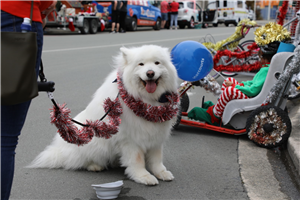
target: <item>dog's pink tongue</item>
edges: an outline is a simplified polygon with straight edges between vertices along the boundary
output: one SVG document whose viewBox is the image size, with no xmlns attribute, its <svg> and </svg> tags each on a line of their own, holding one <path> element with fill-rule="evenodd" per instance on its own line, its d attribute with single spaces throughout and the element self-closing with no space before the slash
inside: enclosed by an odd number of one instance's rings
<svg viewBox="0 0 300 200">
<path fill-rule="evenodd" d="M 155 81 L 151 80 L 150 81 L 146 81 L 146 89 L 148 93 L 154 93 L 156 89 L 157 85 L 156 85 Z"/>
</svg>

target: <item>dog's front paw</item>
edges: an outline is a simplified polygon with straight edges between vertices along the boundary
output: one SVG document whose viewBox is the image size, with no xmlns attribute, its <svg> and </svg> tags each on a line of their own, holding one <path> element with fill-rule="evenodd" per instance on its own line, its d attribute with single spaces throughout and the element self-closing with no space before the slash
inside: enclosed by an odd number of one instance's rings
<svg viewBox="0 0 300 200">
<path fill-rule="evenodd" d="M 151 175 L 152 174 L 148 174 L 143 176 L 137 177 L 135 177 L 134 180 L 135 182 L 140 183 L 147 185 L 155 185 L 159 184 L 159 183 L 155 176 Z"/>
<path fill-rule="evenodd" d="M 104 170 L 104 167 L 98 165 L 94 163 L 91 164 L 87 166 L 87 170 L 90 171 L 98 172 Z"/>
<path fill-rule="evenodd" d="M 156 173 L 155 176 L 159 179 L 165 181 L 170 181 L 174 179 L 174 177 L 172 173 L 169 171 L 166 170 L 162 171 L 160 173 Z"/>
</svg>

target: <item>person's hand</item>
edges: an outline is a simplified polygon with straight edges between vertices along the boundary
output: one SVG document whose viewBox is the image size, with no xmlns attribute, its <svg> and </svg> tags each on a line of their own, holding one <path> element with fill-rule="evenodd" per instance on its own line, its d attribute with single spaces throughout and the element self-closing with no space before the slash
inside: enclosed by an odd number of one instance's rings
<svg viewBox="0 0 300 200">
<path fill-rule="evenodd" d="M 57 0 L 53 0 L 52 3 L 48 8 L 41 12 L 43 20 L 42 18 L 42 22 L 43 22 L 42 24 L 43 28 L 44 28 L 47 22 L 46 20 L 46 16 L 48 16 L 54 9 L 55 11 Z"/>
<path fill-rule="evenodd" d="M 57 0 L 53 0 L 52 3 L 48 8 L 41 12 L 43 15 L 48 16 L 56 7 Z"/>
<path fill-rule="evenodd" d="M 225 81 L 226 88 L 227 87 L 228 87 L 232 85 L 234 83 L 230 81 Z"/>
</svg>

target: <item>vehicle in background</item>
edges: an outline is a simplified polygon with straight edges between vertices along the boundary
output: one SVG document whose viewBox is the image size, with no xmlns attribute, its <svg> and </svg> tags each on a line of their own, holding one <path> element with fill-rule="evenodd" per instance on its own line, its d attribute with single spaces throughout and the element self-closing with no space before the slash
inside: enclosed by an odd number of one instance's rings
<svg viewBox="0 0 300 200">
<path fill-rule="evenodd" d="M 58 9 L 53 11 L 48 15 L 46 19 L 46 23 L 45 27 L 53 27 L 67 29 L 65 28 L 70 28 L 71 31 L 75 31 L 75 28 L 78 28 L 83 35 L 89 33 L 94 34 L 98 32 L 101 28 L 101 16 L 99 16 L 95 5 L 90 2 L 86 4 L 83 4 L 79 1 L 60 1 L 57 7 Z"/>
<path fill-rule="evenodd" d="M 157 7 L 161 4 L 160 3 L 159 1 L 137 0 L 128 0 L 127 8 L 126 25 L 127 30 L 133 31 L 137 31 L 137 27 L 153 27 L 155 31 L 156 30 L 160 30 L 161 26 L 161 13 L 159 8 Z M 111 27 L 111 2 L 107 1 L 95 1 L 97 4 L 97 8 L 98 12 L 102 13 L 103 16 L 107 16 L 105 17 L 106 23 L 106 28 Z"/>
<path fill-rule="evenodd" d="M 203 24 L 203 15 L 202 8 L 194 1 L 179 1 L 178 18 L 178 25 L 180 29 L 184 29 L 187 25 L 188 27 L 189 28 L 194 28 L 195 24 Z"/>
<path fill-rule="evenodd" d="M 203 12 L 203 16 L 204 20 L 203 18 L 204 23 L 208 25 L 211 24 L 215 27 L 219 26 L 218 25 L 218 12 L 215 5 L 217 3 L 215 2 L 210 2 L 204 10 Z M 211 8 L 212 6 L 212 10 Z"/>
<path fill-rule="evenodd" d="M 241 21 L 241 20 L 249 17 L 246 2 L 246 0 L 220 0 L 216 1 L 214 0 L 209 0 L 209 3 L 216 2 L 215 4 L 211 4 L 210 9 L 214 9 L 218 10 L 218 24 L 224 23 L 226 27 L 227 26 L 230 24 L 234 24 L 235 26 L 239 23 L 237 22 Z"/>
</svg>

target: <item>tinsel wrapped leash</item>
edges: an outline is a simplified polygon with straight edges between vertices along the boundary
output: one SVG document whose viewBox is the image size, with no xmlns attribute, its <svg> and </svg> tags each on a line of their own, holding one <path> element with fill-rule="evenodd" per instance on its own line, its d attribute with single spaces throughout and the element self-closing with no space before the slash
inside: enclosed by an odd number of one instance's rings
<svg viewBox="0 0 300 200">
<path fill-rule="evenodd" d="M 94 121 L 86 120 L 86 124 L 83 124 L 75 120 L 71 119 L 70 114 L 71 112 L 69 108 L 66 108 L 66 104 L 60 105 L 54 101 L 53 94 L 48 92 L 48 95 L 54 105 L 50 114 L 51 118 L 51 123 L 56 126 L 61 137 L 66 141 L 73 144 L 82 145 L 86 144 L 91 141 L 94 136 L 109 139 L 110 137 L 118 132 L 118 127 L 121 122 L 120 116 L 122 113 L 122 109 L 117 97 L 113 102 L 109 98 L 105 100 L 104 105 L 104 109 L 106 113 L 103 117 L 99 120 Z M 109 121 L 110 122 L 106 123 L 102 121 L 107 114 L 109 117 Z M 74 125 L 74 123 L 78 124 L 83 127 L 80 129 Z"/>
<path fill-rule="evenodd" d="M 66 104 L 59 105 L 55 102 L 53 97 L 53 93 L 48 92 L 48 97 L 50 98 L 54 105 L 50 114 L 51 118 L 51 123 L 56 126 L 61 137 L 66 141 L 73 144 L 82 145 L 86 144 L 91 141 L 94 136 L 109 139 L 110 137 L 118 132 L 118 128 L 121 123 L 120 115 L 122 114 L 123 110 L 118 96 L 120 96 L 126 105 L 138 116 L 143 118 L 148 121 L 161 123 L 169 120 L 176 116 L 178 111 L 178 106 L 179 98 L 177 93 L 173 93 L 170 95 L 165 96 L 168 100 L 167 105 L 161 106 L 153 106 L 149 105 L 138 99 L 133 98 L 126 90 L 121 79 L 118 74 L 118 85 L 119 93 L 116 99 L 113 101 L 108 97 L 104 102 L 104 109 L 106 113 L 100 120 L 92 121 L 88 120 L 83 124 L 75 120 L 71 119 L 70 114 L 70 109 L 66 108 Z M 102 121 L 107 114 L 109 118 L 108 124 Z M 81 125 L 82 127 L 80 130 L 74 123 Z"/>
</svg>

